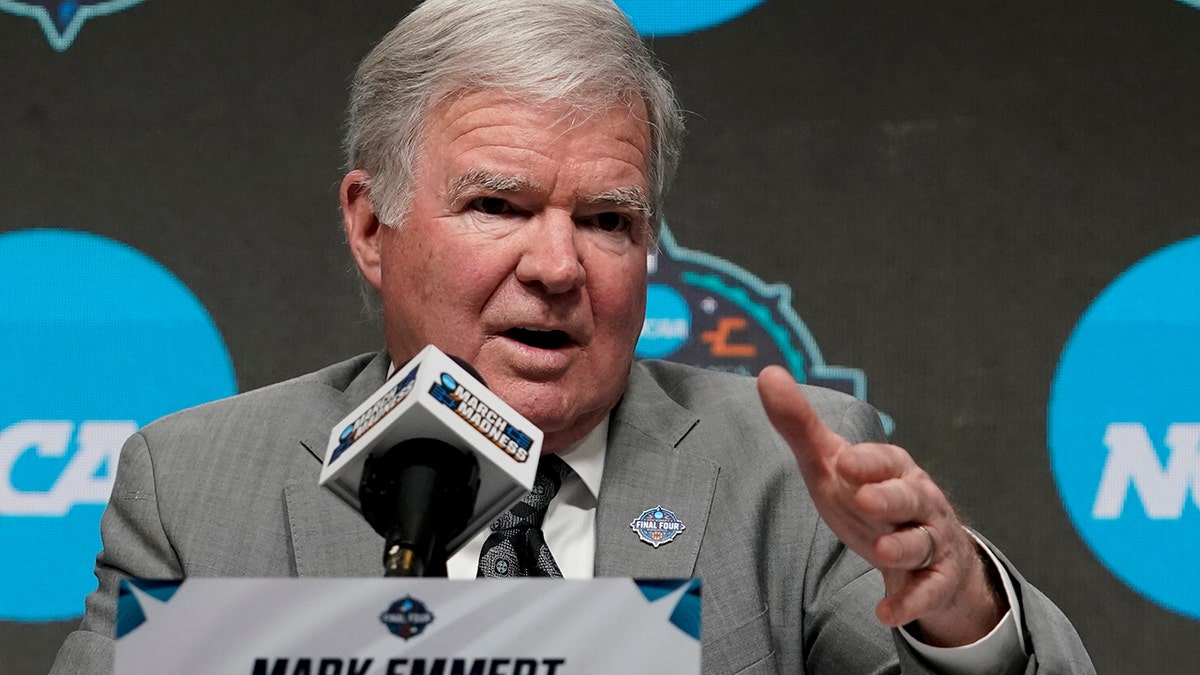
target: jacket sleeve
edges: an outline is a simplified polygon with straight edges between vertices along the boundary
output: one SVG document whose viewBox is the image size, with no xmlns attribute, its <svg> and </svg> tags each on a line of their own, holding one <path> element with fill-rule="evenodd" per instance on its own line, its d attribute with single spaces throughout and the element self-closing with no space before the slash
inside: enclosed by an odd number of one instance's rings
<svg viewBox="0 0 1200 675">
<path fill-rule="evenodd" d="M 113 671 L 117 591 L 122 578 L 180 579 L 185 574 L 161 523 L 153 461 L 145 438 L 139 433 L 133 435 L 123 447 L 110 500 L 101 520 L 102 550 L 96 560 L 95 571 L 99 586 L 86 598 L 85 615 L 79 628 L 68 636 L 58 654 L 50 675 L 107 675 Z"/>
<path fill-rule="evenodd" d="M 1022 661 L 996 665 L 998 673 L 1031 675 L 1038 674 L 1084 674 L 1096 673 L 1086 650 L 1070 622 L 1048 598 L 1021 576 L 1010 561 L 994 546 L 985 540 L 985 544 L 992 551 L 1008 573 L 1015 587 L 1025 642 L 1030 648 L 1030 655 Z M 884 440 L 877 413 L 868 405 L 857 403 L 848 408 L 835 428 L 842 436 L 853 442 Z M 913 651 L 906 641 L 900 637 L 898 631 L 892 631 L 900 662 L 901 673 L 933 674 L 938 672 Z M 882 597 L 880 588 L 871 603 Z"/>
</svg>

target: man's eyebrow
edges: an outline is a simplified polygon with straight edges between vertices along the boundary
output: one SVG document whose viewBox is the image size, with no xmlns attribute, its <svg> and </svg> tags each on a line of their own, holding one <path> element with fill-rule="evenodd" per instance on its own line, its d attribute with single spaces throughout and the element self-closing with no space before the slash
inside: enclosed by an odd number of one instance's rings
<svg viewBox="0 0 1200 675">
<path fill-rule="evenodd" d="M 649 200 L 645 190 L 639 186 L 623 186 L 585 197 L 581 201 L 590 205 L 601 205 L 608 204 L 632 209 L 644 215 L 649 215 L 651 211 Z"/>
<path fill-rule="evenodd" d="M 474 169 L 461 174 L 453 179 L 446 190 L 450 203 L 456 203 L 466 196 L 479 191 L 495 193 L 512 193 L 535 190 L 537 186 L 534 182 L 522 176 L 501 174 L 480 169 Z"/>
</svg>

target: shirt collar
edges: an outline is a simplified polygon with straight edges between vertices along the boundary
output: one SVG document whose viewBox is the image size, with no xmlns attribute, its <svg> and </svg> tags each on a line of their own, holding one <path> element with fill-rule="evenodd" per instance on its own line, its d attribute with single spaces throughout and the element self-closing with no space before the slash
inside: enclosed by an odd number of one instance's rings
<svg viewBox="0 0 1200 675">
<path fill-rule="evenodd" d="M 605 418 L 583 438 L 557 454 L 579 477 L 593 498 L 598 499 L 607 448 L 607 439 L 611 414 Z"/>
</svg>

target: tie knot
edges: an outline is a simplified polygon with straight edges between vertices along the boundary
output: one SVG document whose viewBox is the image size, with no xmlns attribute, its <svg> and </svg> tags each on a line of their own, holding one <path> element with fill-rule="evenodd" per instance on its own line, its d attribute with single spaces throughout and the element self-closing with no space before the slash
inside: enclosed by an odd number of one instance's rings
<svg viewBox="0 0 1200 675">
<path fill-rule="evenodd" d="M 560 488 L 563 482 L 572 472 L 570 467 L 556 455 L 544 455 L 540 458 L 531 495 L 535 495 L 539 501 L 544 500 L 548 505 Z"/>
</svg>

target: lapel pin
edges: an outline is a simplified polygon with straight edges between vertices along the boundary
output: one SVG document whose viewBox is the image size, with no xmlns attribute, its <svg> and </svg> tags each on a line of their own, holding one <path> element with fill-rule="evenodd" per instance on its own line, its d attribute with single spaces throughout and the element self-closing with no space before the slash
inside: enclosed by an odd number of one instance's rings
<svg viewBox="0 0 1200 675">
<path fill-rule="evenodd" d="M 656 548 L 671 541 L 686 528 L 682 521 L 671 511 L 660 505 L 654 508 L 646 510 L 629 525 L 638 536 L 640 540 L 651 545 Z"/>
</svg>

